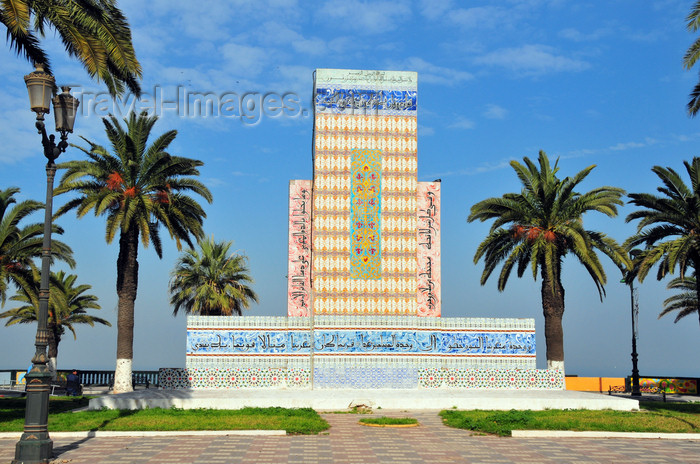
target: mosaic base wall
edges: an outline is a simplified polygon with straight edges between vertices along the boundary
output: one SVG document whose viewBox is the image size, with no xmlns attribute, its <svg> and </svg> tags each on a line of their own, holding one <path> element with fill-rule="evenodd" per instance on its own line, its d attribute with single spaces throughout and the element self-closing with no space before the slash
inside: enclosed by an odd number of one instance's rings
<svg viewBox="0 0 700 464">
<path fill-rule="evenodd" d="M 314 368 L 314 389 L 336 389 L 340 388 L 355 389 L 440 389 L 529 390 L 560 390 L 564 388 L 564 374 L 560 371 L 529 369 L 522 370 L 512 369 L 464 369 L 435 367 L 427 368 L 403 367 L 390 369 L 380 367 L 356 368 L 351 369 L 321 368 Z M 310 369 L 260 368 L 235 367 L 237 368 L 167 368 L 159 370 L 159 384 L 161 389 L 307 389 L 311 388 Z"/>
<path fill-rule="evenodd" d="M 516 389 L 533 388 L 563 388 L 563 373 L 537 370 L 535 364 L 535 332 L 533 319 L 458 318 L 450 319 L 410 316 L 315 316 L 313 328 L 310 317 L 213 317 L 189 316 L 188 321 L 186 369 L 161 369 L 160 387 L 169 389 L 192 388 L 310 388 L 325 389 L 353 388 L 357 389 L 498 388 Z"/>
</svg>

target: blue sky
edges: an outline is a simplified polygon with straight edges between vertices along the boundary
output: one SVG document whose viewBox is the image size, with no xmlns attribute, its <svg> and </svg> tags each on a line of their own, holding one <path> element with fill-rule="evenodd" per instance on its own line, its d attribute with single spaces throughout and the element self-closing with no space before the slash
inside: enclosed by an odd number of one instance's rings
<svg viewBox="0 0 700 464">
<path fill-rule="evenodd" d="M 83 105 L 71 142 L 80 143 L 78 135 L 105 145 L 100 116 L 129 106 L 157 108 L 162 116 L 154 131 L 179 130 L 171 152 L 204 160 L 201 177 L 214 194 L 214 204 L 206 206 L 205 232 L 220 240 L 235 240 L 234 248 L 248 255 L 260 301 L 248 315 L 286 315 L 287 188 L 289 179 L 311 179 L 312 120 L 309 112 L 314 68 L 409 70 L 418 72 L 418 180 L 442 179 L 443 317 L 536 317 L 539 368 L 546 366 L 539 284 L 530 276 L 511 279 L 505 292 L 498 293 L 495 281 L 479 286 L 483 264 L 473 265 L 473 253 L 490 225 L 465 222 L 470 206 L 483 199 L 520 189 L 509 160 L 536 157 L 540 148 L 559 160 L 562 175 L 570 175 L 592 164 L 598 165 L 581 187 L 587 190 L 603 185 L 619 186 L 630 192 L 651 192 L 659 185 L 650 168 L 657 164 L 682 169 L 682 161 L 697 155 L 700 121 L 687 117 L 684 104 L 699 75 L 682 67 L 682 55 L 696 36 L 686 31 L 684 20 L 692 1 L 636 1 L 506 0 L 498 2 L 358 1 L 297 2 L 292 0 L 232 1 L 129 0 L 118 3 L 131 22 L 136 51 L 144 70 L 144 101 L 113 104 L 99 95 L 105 88 L 90 80 L 77 62 L 68 60 L 56 39 L 46 40 L 58 84 L 72 84 Z M 568 259 L 563 267 L 566 302 L 564 321 L 567 374 L 618 376 L 629 375 L 631 342 L 629 288 L 619 283 L 620 273 L 608 262 L 607 296 L 601 303 L 594 285 L 580 265 Z M 33 69 L 3 46 L 0 50 L 0 140 L 0 188 L 21 187 L 21 199 L 44 197 L 45 176 L 39 136 L 35 133 L 22 76 Z M 171 317 L 166 285 L 178 253 L 173 243 L 165 243 L 162 261 L 151 248 L 140 250 L 140 285 L 136 308 L 134 368 L 184 367 L 185 316 Z M 641 375 L 700 376 L 694 349 L 700 328 L 694 316 L 675 324 L 671 315 L 657 320 L 664 299 L 671 294 L 651 276 L 640 288 L 639 354 Z M 81 220 L 66 215 L 57 222 L 67 230 L 62 239 L 74 248 L 79 281 L 91 285 L 103 308 L 98 314 L 116 324 L 116 243 L 106 245 L 104 219 L 89 216 Z M 175 95 L 209 93 L 217 100 L 234 94 L 257 106 L 265 94 L 283 95 L 299 103 L 294 114 L 234 117 L 235 109 L 218 115 L 184 114 L 182 98 Z M 80 327 L 77 342 L 67 335 L 60 347 L 59 368 L 114 368 L 116 329 Z M 0 327 L 0 368 L 26 368 L 33 353 L 33 328 Z M 586 215 L 585 226 L 605 232 L 621 241 L 636 230 L 623 219 L 633 209 L 625 205 L 616 219 Z M 59 160 L 77 159 L 81 152 L 71 147 Z M 56 206 L 67 200 L 58 196 Z"/>
</svg>

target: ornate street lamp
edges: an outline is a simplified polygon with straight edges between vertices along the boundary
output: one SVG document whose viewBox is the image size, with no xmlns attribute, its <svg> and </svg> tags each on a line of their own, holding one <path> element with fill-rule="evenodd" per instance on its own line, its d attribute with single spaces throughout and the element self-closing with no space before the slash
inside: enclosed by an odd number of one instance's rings
<svg viewBox="0 0 700 464">
<path fill-rule="evenodd" d="M 639 260 L 643 252 L 637 249 L 634 249 L 629 252 L 633 262 L 633 269 L 625 273 L 625 277 L 620 282 L 629 285 L 630 291 L 631 312 L 632 334 L 632 386 L 631 397 L 642 397 L 639 382 L 638 360 L 637 345 L 637 331 L 639 307 L 638 306 L 638 293 L 634 286 L 634 280 L 636 273 L 636 267 L 635 263 Z"/>
<path fill-rule="evenodd" d="M 638 362 L 637 343 L 637 326 L 639 309 L 638 304 L 637 291 L 634 287 L 633 280 L 630 280 L 629 285 L 630 289 L 631 307 L 632 333 L 632 388 L 631 397 L 641 397 L 639 378 Z"/>
<path fill-rule="evenodd" d="M 47 180 L 39 303 L 38 323 L 35 344 L 36 350 L 32 360 L 32 367 L 25 377 L 26 381 L 26 407 L 24 432 L 17 443 L 14 464 L 47 463 L 51 460 L 53 443 L 48 434 L 48 406 L 51 375 L 47 365 L 47 349 L 49 334 L 47 325 L 48 317 L 49 282 L 51 250 L 53 183 L 56 171 L 55 159 L 68 148 L 67 134 L 72 132 L 79 101 L 69 93 L 70 87 L 61 87 L 64 92 L 51 98 L 55 88 L 55 78 L 44 71 L 42 64 L 36 64 L 36 70 L 24 77 L 29 94 L 31 110 L 36 113 L 36 128 L 41 135 L 44 154 L 48 161 L 46 166 Z M 47 136 L 44 121 L 44 115 L 50 112 L 50 101 L 54 106 L 56 131 L 60 132 L 60 142 L 56 145 L 54 134 Z"/>
</svg>

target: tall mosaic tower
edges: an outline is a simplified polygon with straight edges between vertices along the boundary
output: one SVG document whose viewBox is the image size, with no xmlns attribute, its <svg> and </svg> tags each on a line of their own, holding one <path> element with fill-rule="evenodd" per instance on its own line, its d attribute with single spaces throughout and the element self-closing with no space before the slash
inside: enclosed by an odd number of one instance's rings
<svg viewBox="0 0 700 464">
<path fill-rule="evenodd" d="M 563 371 L 536 370 L 535 319 L 441 318 L 440 249 L 440 182 L 417 182 L 417 73 L 409 72 L 318 69 L 314 75 L 313 180 L 290 180 L 289 207 L 288 300 L 286 316 L 188 316 L 186 368 L 161 370 L 160 385 L 164 388 L 313 388 L 346 389 L 391 388 L 396 389 L 563 388 Z M 460 310 L 473 313 L 483 309 L 465 307 Z"/>
<path fill-rule="evenodd" d="M 417 73 L 411 72 L 318 69 L 314 81 L 314 107 L 313 180 L 294 180 L 290 182 L 290 199 L 288 316 L 331 315 L 397 315 L 440 316 L 440 183 L 417 182 Z"/>
</svg>

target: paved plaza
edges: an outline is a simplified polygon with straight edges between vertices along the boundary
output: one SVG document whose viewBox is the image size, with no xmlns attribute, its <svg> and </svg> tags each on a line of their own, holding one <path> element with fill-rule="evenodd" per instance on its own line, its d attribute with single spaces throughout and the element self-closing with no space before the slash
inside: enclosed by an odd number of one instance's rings
<svg viewBox="0 0 700 464">
<path fill-rule="evenodd" d="M 263 464 L 268 463 L 472 463 L 495 464 L 518 463 L 543 464 L 580 463 L 667 463 L 700 464 L 700 440 L 615 439 L 563 438 L 503 438 L 488 436 L 471 436 L 470 432 L 447 427 L 443 425 L 437 411 L 379 411 L 373 415 L 409 416 L 417 418 L 421 425 L 415 428 L 379 428 L 360 426 L 357 421 L 364 416 L 353 414 L 322 414 L 332 427 L 327 434 L 308 436 L 190 436 L 107 438 L 54 439 L 55 464 L 117 464 L 140 463 L 171 464 L 200 463 L 214 464 L 235 463 Z M 9 463 L 14 455 L 15 440 L 0 439 L 0 464 Z"/>
</svg>

